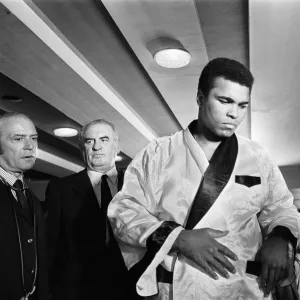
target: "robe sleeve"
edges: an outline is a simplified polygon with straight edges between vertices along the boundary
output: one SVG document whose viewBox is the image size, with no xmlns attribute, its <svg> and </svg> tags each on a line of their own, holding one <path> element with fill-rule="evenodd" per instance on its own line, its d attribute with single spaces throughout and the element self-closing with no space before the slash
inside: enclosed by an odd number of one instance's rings
<svg viewBox="0 0 300 300">
<path fill-rule="evenodd" d="M 161 189 L 158 188 L 158 183 L 165 175 L 161 173 L 162 167 L 166 162 L 170 156 L 169 149 L 162 149 L 158 143 L 154 141 L 138 154 L 128 167 L 125 173 L 124 184 L 122 189 L 114 198 L 110 204 L 108 210 L 108 216 L 116 237 L 126 244 L 136 248 L 143 247 L 146 251 L 146 247 L 156 251 L 152 260 L 138 281 L 137 286 L 138 293 L 143 296 L 149 296 L 157 293 L 156 268 L 165 258 L 169 254 L 172 247 L 183 227 L 171 220 L 159 219 L 159 213 L 157 209 L 157 205 L 160 201 Z M 127 262 L 127 265 L 130 269 L 135 262 Z"/>
<path fill-rule="evenodd" d="M 296 208 L 293 203 L 293 196 L 288 189 L 284 179 L 277 165 L 268 157 L 265 161 L 266 165 L 266 171 L 268 175 L 266 179 L 266 183 L 268 187 L 268 191 L 267 196 L 264 202 L 259 218 L 260 223 L 264 230 L 268 236 L 276 227 L 281 226 L 288 228 L 291 233 L 299 242 L 300 222 L 299 214 Z"/>
</svg>

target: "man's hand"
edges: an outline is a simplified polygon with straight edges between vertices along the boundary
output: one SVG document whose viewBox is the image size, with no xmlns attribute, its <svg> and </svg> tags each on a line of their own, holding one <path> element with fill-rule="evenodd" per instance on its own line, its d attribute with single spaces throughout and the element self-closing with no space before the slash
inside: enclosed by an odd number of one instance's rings
<svg viewBox="0 0 300 300">
<path fill-rule="evenodd" d="M 227 235 L 229 231 L 221 231 L 215 230 L 208 228 L 203 229 L 187 230 L 183 230 L 179 235 L 177 239 L 174 244 L 173 249 L 181 252 L 185 256 L 190 259 L 199 266 L 201 270 L 215 280 L 218 279 L 216 272 L 223 277 L 228 278 L 229 276 L 227 270 L 232 273 L 235 273 L 236 271 L 234 267 L 227 258 L 227 257 L 233 260 L 238 260 L 237 256 L 230 250 L 226 247 L 215 240 L 215 238 L 223 237 Z"/>
<path fill-rule="evenodd" d="M 260 252 L 260 259 L 262 264 L 261 275 L 261 287 L 264 291 L 265 295 L 268 295 L 278 282 L 283 279 L 287 277 L 288 273 L 288 241 L 279 236 L 274 236 L 266 240 L 262 246 Z"/>
</svg>

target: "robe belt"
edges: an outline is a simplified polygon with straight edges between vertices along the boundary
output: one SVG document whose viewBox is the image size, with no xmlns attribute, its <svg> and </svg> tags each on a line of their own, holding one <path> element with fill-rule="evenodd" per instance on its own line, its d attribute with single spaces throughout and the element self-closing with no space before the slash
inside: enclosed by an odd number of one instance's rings
<svg viewBox="0 0 300 300">
<path fill-rule="evenodd" d="M 156 270 L 157 282 L 172 284 L 173 280 L 173 272 L 167 271 L 163 266 L 159 265 Z"/>
</svg>

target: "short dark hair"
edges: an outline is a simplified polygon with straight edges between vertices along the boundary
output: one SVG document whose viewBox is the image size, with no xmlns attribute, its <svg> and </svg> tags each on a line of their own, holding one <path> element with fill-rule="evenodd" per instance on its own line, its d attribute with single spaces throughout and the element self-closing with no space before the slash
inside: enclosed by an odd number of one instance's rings
<svg viewBox="0 0 300 300">
<path fill-rule="evenodd" d="M 215 79 L 219 77 L 232 81 L 244 86 L 248 87 L 251 93 L 254 80 L 253 76 L 249 69 L 241 63 L 235 60 L 227 58 L 219 57 L 221 58 L 216 58 L 210 61 L 204 68 L 201 73 L 198 84 L 198 94 L 200 90 L 204 96 L 208 96 L 209 92 L 213 87 Z"/>
<path fill-rule="evenodd" d="M 20 118 L 27 119 L 31 121 L 31 119 L 26 115 L 22 113 L 16 112 L 5 112 L 1 114 L 0 115 L 0 123 L 3 122 L 4 122 L 12 118 Z M 1 139 L 0 140 L 0 154 L 3 154 L 3 150 L 1 144 Z M 1 130 L 2 126 L 0 126 L 0 138 L 1 138 L 2 132 Z"/>
</svg>

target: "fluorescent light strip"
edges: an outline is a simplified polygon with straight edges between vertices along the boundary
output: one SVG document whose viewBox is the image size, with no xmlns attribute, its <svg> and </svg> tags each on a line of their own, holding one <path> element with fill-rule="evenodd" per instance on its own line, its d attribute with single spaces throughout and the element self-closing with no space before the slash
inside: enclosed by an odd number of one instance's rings
<svg viewBox="0 0 300 300">
<path fill-rule="evenodd" d="M 30 29 L 67 64 L 101 96 L 125 118 L 143 135 L 150 141 L 156 138 L 156 135 L 130 106 L 125 101 L 105 80 L 97 71 L 75 48 L 59 31 L 55 26 L 41 11 L 32 1 L 26 0 L 26 4 L 23 0 L 0 0 L 10 11 Z M 47 19 L 47 23 L 43 21 Z"/>
<path fill-rule="evenodd" d="M 69 161 L 62 158 L 56 156 L 50 153 L 40 149 L 38 149 L 37 152 L 37 158 L 50 163 L 71 171 L 78 172 L 82 171 L 84 169 L 83 167 L 73 163 Z"/>
</svg>

